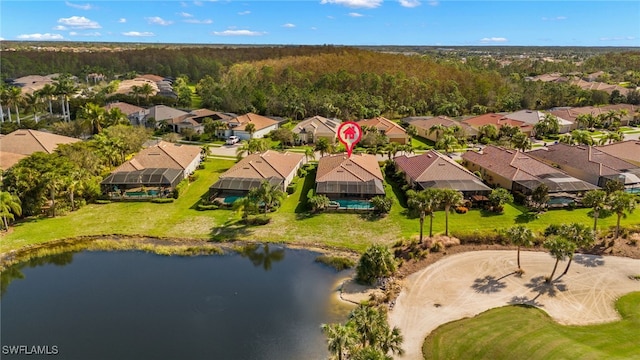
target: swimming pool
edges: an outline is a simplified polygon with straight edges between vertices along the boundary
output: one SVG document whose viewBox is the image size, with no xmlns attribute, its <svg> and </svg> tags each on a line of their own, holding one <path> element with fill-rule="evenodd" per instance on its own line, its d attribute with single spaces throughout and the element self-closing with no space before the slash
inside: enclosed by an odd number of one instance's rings
<svg viewBox="0 0 640 360">
<path fill-rule="evenodd" d="M 339 204 L 339 209 L 358 209 L 369 210 L 374 208 L 369 200 L 361 200 L 343 199 L 334 200 Z"/>
<path fill-rule="evenodd" d="M 555 198 L 550 198 L 548 202 L 546 203 L 549 205 L 567 205 L 575 202 L 576 201 L 572 198 L 566 197 L 553 197 Z"/>
</svg>

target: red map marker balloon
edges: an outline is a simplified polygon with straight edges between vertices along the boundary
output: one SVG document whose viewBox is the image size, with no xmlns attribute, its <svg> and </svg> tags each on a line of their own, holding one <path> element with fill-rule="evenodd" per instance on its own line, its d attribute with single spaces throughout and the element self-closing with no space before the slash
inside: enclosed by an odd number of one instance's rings
<svg viewBox="0 0 640 360">
<path fill-rule="evenodd" d="M 362 129 L 357 123 L 349 121 L 341 123 L 337 131 L 337 135 L 338 139 L 345 147 L 347 151 L 349 157 L 351 156 L 353 149 L 357 143 L 361 140 L 362 136 Z"/>
</svg>

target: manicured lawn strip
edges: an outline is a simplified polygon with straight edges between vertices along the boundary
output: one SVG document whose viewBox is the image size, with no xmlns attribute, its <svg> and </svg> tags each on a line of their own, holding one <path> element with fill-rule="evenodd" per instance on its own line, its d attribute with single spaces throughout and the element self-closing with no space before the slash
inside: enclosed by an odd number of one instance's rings
<svg viewBox="0 0 640 360">
<path fill-rule="evenodd" d="M 585 326 L 564 326 L 557 323 L 543 311 L 534 307 L 520 306 L 510 306 L 489 310 L 473 318 L 468 318 L 442 325 L 431 333 L 425 340 L 423 347 L 424 359 L 584 359 L 625 359 L 636 358 L 640 352 L 640 310 L 640 291 L 621 297 L 615 305 L 624 319 L 613 323 Z"/>
<path fill-rule="evenodd" d="M 26 245 L 40 243 L 52 240 L 82 236 L 118 234 L 200 239 L 217 241 L 238 240 L 276 242 L 296 244 L 315 244 L 361 251 L 374 241 L 390 245 L 401 239 L 417 237 L 419 230 L 419 222 L 417 218 L 410 217 L 389 185 L 385 184 L 387 195 L 393 197 L 395 201 L 389 214 L 382 217 L 372 217 L 368 214 L 346 212 L 310 214 L 300 202 L 305 200 L 309 189 L 314 186 L 315 173 L 311 172 L 303 179 L 296 179 L 296 192 L 288 196 L 279 210 L 271 214 L 272 222 L 263 226 L 245 226 L 237 223 L 241 216 L 236 211 L 224 209 L 197 212 L 196 207 L 201 197 L 208 193 L 208 189 L 220 175 L 234 164 L 232 160 L 208 159 L 205 169 L 197 171 L 198 177 L 174 203 L 158 204 L 143 202 L 116 202 L 102 205 L 92 204 L 72 213 L 54 218 L 35 219 L 17 223 L 9 234 L 4 234 L 0 244 L 0 252 L 16 249 Z M 449 230 L 451 235 L 480 235 L 506 228 L 518 223 L 524 223 L 534 231 L 541 232 L 549 225 L 576 222 L 591 224 L 593 220 L 587 215 L 590 209 L 562 210 L 551 210 L 534 219 L 528 218 L 518 206 L 506 205 L 504 214 L 500 215 L 474 209 L 465 214 L 449 213 Z M 445 214 L 441 210 L 435 214 L 433 225 L 434 234 L 443 234 L 445 229 Z M 640 224 L 640 211 L 636 211 L 621 221 L 623 225 Z M 599 219 L 598 226 L 601 230 L 615 225 L 616 215 Z M 424 230 L 428 234 L 428 218 Z"/>
<path fill-rule="evenodd" d="M 434 142 L 420 136 L 416 136 L 412 138 L 411 143 L 414 149 L 421 149 L 425 150 L 428 149 L 432 149 L 434 145 Z"/>
</svg>

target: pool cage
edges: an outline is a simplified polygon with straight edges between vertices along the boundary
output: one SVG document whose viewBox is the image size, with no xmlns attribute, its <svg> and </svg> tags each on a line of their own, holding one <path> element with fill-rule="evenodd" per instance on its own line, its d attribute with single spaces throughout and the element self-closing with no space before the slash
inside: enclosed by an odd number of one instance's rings
<svg viewBox="0 0 640 360">
<path fill-rule="evenodd" d="M 318 182 L 316 186 L 316 193 L 325 195 L 331 199 L 345 198 L 364 199 L 368 199 L 380 195 L 385 195 L 384 187 L 382 181 L 378 179 L 375 179 L 364 182 L 350 181 L 330 181 Z"/>
</svg>

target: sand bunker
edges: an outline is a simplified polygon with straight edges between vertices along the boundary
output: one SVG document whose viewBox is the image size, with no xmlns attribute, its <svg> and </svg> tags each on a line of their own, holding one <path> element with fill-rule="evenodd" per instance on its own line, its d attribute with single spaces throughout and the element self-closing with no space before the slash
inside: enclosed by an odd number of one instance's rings
<svg viewBox="0 0 640 360">
<path fill-rule="evenodd" d="M 453 255 L 405 278 L 405 286 L 389 316 L 390 325 L 400 327 L 405 340 L 403 346 L 407 353 L 401 359 L 422 359 L 421 349 L 425 337 L 439 325 L 466 317 L 472 317 L 491 308 L 520 303 L 532 304 L 542 309 L 560 323 L 578 325 L 614 321 L 620 318 L 614 307 L 615 300 L 626 293 L 640 290 L 640 281 L 634 280 L 628 276 L 640 274 L 640 260 L 627 258 L 576 254 L 567 275 L 558 278 L 564 270 L 567 262 L 560 262 L 552 284 L 545 283 L 544 277 L 550 275 L 555 261 L 547 252 L 521 252 L 521 264 L 525 273 L 521 276 L 516 276 L 516 251 L 479 251 Z"/>
</svg>

